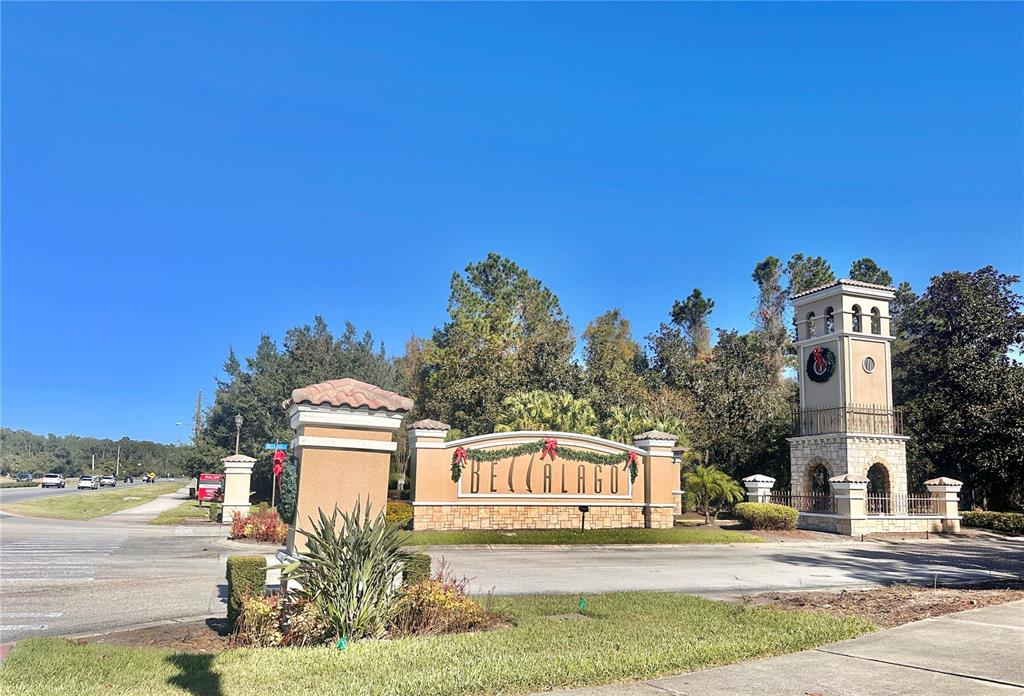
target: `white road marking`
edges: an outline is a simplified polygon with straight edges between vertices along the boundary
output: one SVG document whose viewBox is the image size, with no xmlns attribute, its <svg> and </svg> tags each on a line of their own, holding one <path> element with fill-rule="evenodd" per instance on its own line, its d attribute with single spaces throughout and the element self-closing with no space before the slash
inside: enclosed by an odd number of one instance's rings
<svg viewBox="0 0 1024 696">
<path fill-rule="evenodd" d="M 95 580 L 95 577 L 75 578 L 20 578 L 0 578 L 0 585 L 7 583 L 33 582 L 36 583 L 57 583 L 80 582 L 86 582 Z"/>
<path fill-rule="evenodd" d="M 35 613 L 29 612 L 11 612 L 13 613 L 2 612 L 0 616 L 10 619 L 19 618 L 17 619 L 34 618 L 58 618 L 64 615 L 62 612 Z"/>
<path fill-rule="evenodd" d="M 35 631 L 47 629 L 50 626 L 42 624 L 32 624 L 22 625 L 18 624 L 8 625 L 0 625 L 0 632 L 8 632 L 22 630 L 31 630 Z"/>
</svg>

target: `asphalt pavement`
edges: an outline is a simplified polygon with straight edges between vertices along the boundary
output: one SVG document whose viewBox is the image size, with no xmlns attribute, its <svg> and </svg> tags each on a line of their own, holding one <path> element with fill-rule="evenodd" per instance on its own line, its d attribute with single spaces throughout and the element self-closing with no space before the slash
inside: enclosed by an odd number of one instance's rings
<svg viewBox="0 0 1024 696">
<path fill-rule="evenodd" d="M 0 505 L 59 495 L 88 494 L 94 491 L 90 489 L 79 490 L 69 483 L 66 488 L 45 488 L 38 487 L 4 488 L 0 489 Z M 145 485 L 140 481 L 130 484 L 118 482 L 116 489 L 130 488 Z M 111 490 L 107 487 L 97 490 Z"/>
</svg>

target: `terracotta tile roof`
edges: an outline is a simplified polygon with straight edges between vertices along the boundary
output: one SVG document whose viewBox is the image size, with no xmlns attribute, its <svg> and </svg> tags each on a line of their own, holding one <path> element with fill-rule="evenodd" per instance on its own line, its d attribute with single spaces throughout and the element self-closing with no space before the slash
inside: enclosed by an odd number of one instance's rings
<svg viewBox="0 0 1024 696">
<path fill-rule="evenodd" d="M 962 482 L 948 477 L 939 477 L 934 479 L 928 480 L 923 483 L 926 485 L 946 485 L 961 486 L 964 484 Z"/>
<path fill-rule="evenodd" d="M 342 378 L 303 387 L 293 391 L 290 399 L 283 402 L 282 406 L 286 409 L 295 404 L 346 406 L 354 408 L 365 407 L 375 410 L 384 410 L 398 412 L 406 412 L 412 409 L 414 403 L 411 399 L 364 382 L 349 378 Z"/>
<path fill-rule="evenodd" d="M 880 290 L 895 291 L 895 288 L 888 286 L 847 279 L 841 279 L 836 281 L 800 292 L 791 296 L 790 299 L 794 299 L 815 293 L 821 290 L 841 285 L 845 285 Z"/>
<path fill-rule="evenodd" d="M 439 421 L 431 419 L 423 419 L 413 423 L 407 427 L 407 430 L 415 429 L 434 430 L 450 430 L 452 426 Z"/>
<path fill-rule="evenodd" d="M 677 436 L 657 430 L 651 430 L 634 436 L 633 441 L 644 440 L 668 440 L 673 441 L 677 440 Z"/>
</svg>

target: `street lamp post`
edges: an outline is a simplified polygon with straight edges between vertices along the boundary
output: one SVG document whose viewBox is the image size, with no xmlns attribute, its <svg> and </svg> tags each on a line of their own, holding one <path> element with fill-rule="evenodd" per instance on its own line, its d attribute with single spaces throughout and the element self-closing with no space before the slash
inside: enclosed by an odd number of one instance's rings
<svg viewBox="0 0 1024 696">
<path fill-rule="evenodd" d="M 236 414 L 234 418 L 236 429 L 236 450 L 235 455 L 239 454 L 240 436 L 240 432 L 243 422 L 243 418 L 240 414 Z"/>
</svg>

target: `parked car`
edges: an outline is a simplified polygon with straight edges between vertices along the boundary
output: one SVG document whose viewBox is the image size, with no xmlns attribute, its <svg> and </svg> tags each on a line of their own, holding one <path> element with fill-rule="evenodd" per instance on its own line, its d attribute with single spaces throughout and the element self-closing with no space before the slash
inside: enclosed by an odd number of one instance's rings
<svg viewBox="0 0 1024 696">
<path fill-rule="evenodd" d="M 105 475 L 100 477 L 99 482 L 99 486 L 101 487 L 105 486 L 116 487 L 117 482 L 115 477 L 112 475 Z"/>
<path fill-rule="evenodd" d="M 129 475 L 124 477 L 123 482 L 127 484 L 133 483 L 134 479 L 132 476 Z"/>
<path fill-rule="evenodd" d="M 21 482 L 32 482 L 33 478 L 32 474 L 28 473 L 21 473 L 16 477 L 16 481 Z"/>
<path fill-rule="evenodd" d="M 41 488 L 47 488 L 51 487 L 60 488 L 65 488 L 65 479 L 63 475 L 56 473 L 51 473 L 44 475 Z"/>
<path fill-rule="evenodd" d="M 92 489 L 94 490 L 98 488 L 98 479 L 91 476 L 85 475 L 87 476 L 80 476 L 77 487 L 79 489 Z"/>
</svg>

